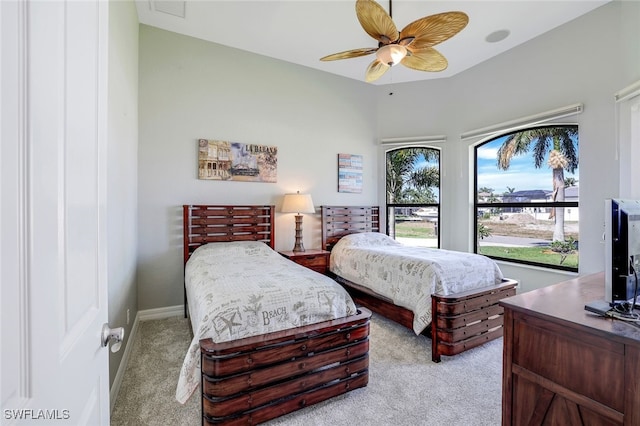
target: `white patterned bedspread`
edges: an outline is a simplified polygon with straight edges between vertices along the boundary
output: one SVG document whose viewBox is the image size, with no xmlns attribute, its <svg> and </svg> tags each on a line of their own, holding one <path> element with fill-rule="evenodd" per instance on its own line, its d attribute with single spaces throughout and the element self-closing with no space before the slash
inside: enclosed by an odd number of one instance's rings
<svg viewBox="0 0 640 426">
<path fill-rule="evenodd" d="M 365 287 L 392 300 L 394 304 L 410 310 L 414 313 L 413 331 L 419 335 L 431 322 L 431 294 L 447 295 L 501 283 L 503 275 L 496 263 L 488 257 L 476 254 L 421 247 L 406 246 L 382 233 L 371 232 L 351 234 L 341 238 L 332 250 L 330 261 L 330 270 L 337 275 L 354 283 Z"/>
<path fill-rule="evenodd" d="M 332 279 L 288 260 L 262 242 L 242 241 L 243 242 L 212 243 L 202 246 L 195 250 L 185 266 L 185 281 L 190 317 L 194 336 L 183 363 L 176 392 L 176 399 L 183 404 L 200 384 L 200 360 L 199 339 L 212 338 L 214 342 L 224 342 L 325 321 L 356 314 L 356 307 L 348 293 Z"/>
</svg>

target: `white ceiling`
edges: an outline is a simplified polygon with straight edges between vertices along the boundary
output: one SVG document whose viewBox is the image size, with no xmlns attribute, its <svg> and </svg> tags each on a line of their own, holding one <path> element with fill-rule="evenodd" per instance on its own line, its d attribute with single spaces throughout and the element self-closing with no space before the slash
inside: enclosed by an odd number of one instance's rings
<svg viewBox="0 0 640 426">
<path fill-rule="evenodd" d="M 167 0 L 136 0 L 139 21 L 144 24 L 335 74 L 362 81 L 368 64 L 375 59 L 375 55 L 321 63 L 320 57 L 351 49 L 377 46 L 377 42 L 366 34 L 359 24 L 355 12 L 355 0 L 189 0 L 185 1 Z M 392 17 L 398 29 L 421 17 L 448 11 L 463 11 L 469 16 L 469 24 L 456 36 L 436 46 L 449 62 L 447 70 L 435 73 L 412 70 L 400 65 L 395 66 L 374 84 L 382 85 L 386 84 L 449 77 L 461 72 L 592 10 L 611 0 L 513 0 L 493 1 L 479 0 L 469 1 L 447 0 L 394 0 L 392 4 Z M 508 30 L 510 35 L 502 41 L 490 43 L 485 40 L 491 33 Z M 389 0 L 379 0 L 380 4 L 388 11 Z"/>
</svg>

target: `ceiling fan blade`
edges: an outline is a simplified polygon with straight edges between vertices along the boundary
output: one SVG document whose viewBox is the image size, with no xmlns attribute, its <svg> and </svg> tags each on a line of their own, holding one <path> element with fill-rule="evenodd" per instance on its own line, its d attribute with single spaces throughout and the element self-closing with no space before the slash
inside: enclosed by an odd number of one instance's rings
<svg viewBox="0 0 640 426">
<path fill-rule="evenodd" d="M 368 55 L 375 52 L 378 49 L 374 48 L 362 48 L 358 49 L 349 50 L 329 55 L 319 59 L 322 61 L 329 61 L 345 59 L 359 57 Z"/>
<path fill-rule="evenodd" d="M 411 52 L 411 55 L 407 55 L 400 63 L 409 68 L 421 71 L 425 71 L 434 72 L 441 71 L 447 68 L 448 62 L 444 56 L 434 48 L 429 47 Z"/>
<path fill-rule="evenodd" d="M 376 2 L 372 0 L 356 0 L 356 14 L 359 21 L 365 32 L 382 44 L 388 44 L 399 39 L 399 33 L 395 24 L 387 12 Z"/>
<path fill-rule="evenodd" d="M 365 76 L 365 82 L 372 82 L 380 78 L 390 67 L 386 64 L 383 63 L 376 59 L 369 65 L 366 71 Z"/>
<path fill-rule="evenodd" d="M 417 50 L 436 45 L 450 38 L 458 33 L 465 28 L 469 20 L 468 16 L 462 12 L 446 12 L 425 17 L 417 20 L 407 25 L 400 33 L 401 44 L 404 39 L 414 39 L 406 46 L 411 50 Z"/>
</svg>

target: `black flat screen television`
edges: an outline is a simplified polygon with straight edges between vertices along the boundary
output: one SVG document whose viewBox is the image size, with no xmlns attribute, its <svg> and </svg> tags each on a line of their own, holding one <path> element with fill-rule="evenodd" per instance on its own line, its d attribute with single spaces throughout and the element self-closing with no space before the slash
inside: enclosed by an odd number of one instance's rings
<svg viewBox="0 0 640 426">
<path fill-rule="evenodd" d="M 638 285 L 637 278 L 640 261 L 640 200 L 613 199 L 605 201 L 605 301 L 612 306 L 622 303 L 631 302 L 638 296 Z"/>
</svg>

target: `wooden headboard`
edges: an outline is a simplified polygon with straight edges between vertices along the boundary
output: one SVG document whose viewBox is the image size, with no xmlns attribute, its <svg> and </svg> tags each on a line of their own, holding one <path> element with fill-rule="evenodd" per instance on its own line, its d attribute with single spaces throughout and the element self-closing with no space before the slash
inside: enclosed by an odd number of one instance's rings
<svg viewBox="0 0 640 426">
<path fill-rule="evenodd" d="M 343 236 L 354 233 L 365 232 L 379 232 L 379 206 L 321 206 L 322 220 L 322 248 L 330 252 L 333 247 Z"/>
<path fill-rule="evenodd" d="M 183 249 L 185 265 L 193 251 L 205 244 L 213 242 L 248 241 L 261 241 L 267 244 L 273 249 L 275 245 L 275 205 L 237 205 L 233 206 L 213 205 L 183 205 Z M 188 302 L 185 286 L 184 291 L 184 317 L 188 317 Z"/>
<path fill-rule="evenodd" d="M 239 205 L 233 206 L 211 205 L 183 205 L 184 259 L 185 265 L 192 252 L 202 245 L 213 242 L 248 241 L 263 241 L 273 249 L 275 245 L 275 234 L 274 217 L 275 207 L 271 205 Z"/>
</svg>

